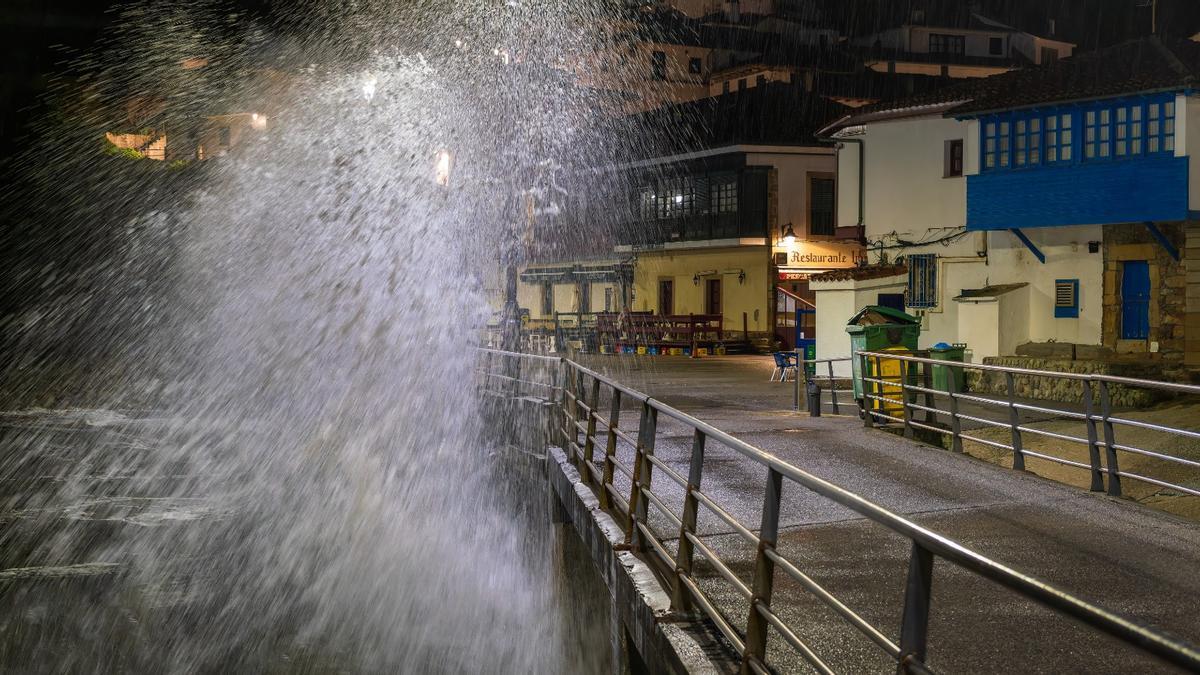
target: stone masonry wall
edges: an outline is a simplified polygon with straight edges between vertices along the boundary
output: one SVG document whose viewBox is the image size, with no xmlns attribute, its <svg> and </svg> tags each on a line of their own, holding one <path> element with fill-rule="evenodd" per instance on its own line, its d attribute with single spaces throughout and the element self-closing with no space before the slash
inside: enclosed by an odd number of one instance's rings
<svg viewBox="0 0 1200 675">
<path fill-rule="evenodd" d="M 1170 362 L 1182 367 L 1185 353 L 1185 324 L 1187 311 L 1186 290 L 1189 281 L 1183 261 L 1175 261 L 1144 225 L 1123 224 L 1104 226 L 1104 313 L 1102 323 L 1103 343 L 1121 360 L 1148 360 Z M 1152 297 L 1149 310 L 1150 336 L 1148 340 L 1120 340 L 1122 261 L 1145 260 L 1149 262 Z M 1185 227 L 1193 229 L 1193 223 L 1159 223 L 1158 228 L 1182 254 L 1186 249 Z M 1157 343 L 1158 351 L 1153 352 L 1151 343 Z"/>
<path fill-rule="evenodd" d="M 1186 273 L 1186 288 L 1185 292 L 1186 312 L 1184 325 L 1185 365 L 1191 369 L 1200 371 L 1200 222 L 1191 221 L 1187 224 L 1184 254 L 1184 261 Z"/>
<path fill-rule="evenodd" d="M 1142 379 L 1161 379 L 1161 368 L 1153 362 L 1134 362 L 1122 363 L 1086 360 L 1062 360 L 1021 357 L 991 357 L 983 360 L 986 365 L 1069 373 L 1109 375 Z M 1017 397 L 1072 403 L 1078 403 L 1083 395 L 1082 381 L 1048 377 L 1016 376 L 1014 383 Z M 1109 387 L 1112 404 L 1118 407 L 1144 407 L 1171 397 L 1158 391 L 1114 385 Z M 1006 379 L 1003 373 L 968 370 L 966 372 L 966 386 L 970 392 L 997 395 L 1007 395 Z M 1099 403 L 1098 388 L 1092 397 Z"/>
</svg>

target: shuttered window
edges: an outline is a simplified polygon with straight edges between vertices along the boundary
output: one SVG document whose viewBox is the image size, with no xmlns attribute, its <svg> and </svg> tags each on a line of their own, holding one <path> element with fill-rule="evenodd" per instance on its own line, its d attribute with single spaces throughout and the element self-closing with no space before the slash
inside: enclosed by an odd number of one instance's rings
<svg viewBox="0 0 1200 675">
<path fill-rule="evenodd" d="M 907 260 L 909 271 L 906 305 L 910 307 L 917 308 L 931 308 L 937 306 L 937 254 L 921 254 L 919 255 L 908 255 Z"/>
<path fill-rule="evenodd" d="M 1079 279 L 1058 279 L 1055 283 L 1055 294 L 1054 317 L 1059 318 L 1079 318 Z"/>
<path fill-rule="evenodd" d="M 812 177 L 810 181 L 811 198 L 810 219 L 811 235 L 834 235 L 836 231 L 835 216 L 835 179 L 816 177 Z"/>
</svg>

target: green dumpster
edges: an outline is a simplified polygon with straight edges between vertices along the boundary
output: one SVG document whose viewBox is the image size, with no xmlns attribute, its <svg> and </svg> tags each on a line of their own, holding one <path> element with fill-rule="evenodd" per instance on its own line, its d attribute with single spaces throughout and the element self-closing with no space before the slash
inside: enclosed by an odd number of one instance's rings
<svg viewBox="0 0 1200 675">
<path fill-rule="evenodd" d="M 863 395 L 861 364 L 857 354 L 861 351 L 880 351 L 900 347 L 914 352 L 917 348 L 920 332 L 920 319 L 891 308 L 880 306 L 867 306 L 849 320 L 846 329 L 851 341 L 853 389 L 855 399 L 862 401 Z"/>
<path fill-rule="evenodd" d="M 950 386 L 952 381 L 957 386 L 953 391 L 961 392 L 965 391 L 964 369 L 960 367 L 942 366 L 933 366 L 933 388 L 943 391 L 951 391 Z M 929 353 L 929 359 L 953 362 L 964 363 L 966 344 L 952 344 L 940 343 L 930 348 Z"/>
</svg>

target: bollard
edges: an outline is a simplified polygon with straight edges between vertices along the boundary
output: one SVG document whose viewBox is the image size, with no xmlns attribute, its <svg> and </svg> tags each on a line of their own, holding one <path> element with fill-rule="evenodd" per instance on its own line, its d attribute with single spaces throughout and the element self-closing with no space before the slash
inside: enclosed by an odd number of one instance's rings
<svg viewBox="0 0 1200 675">
<path fill-rule="evenodd" d="M 808 406 L 810 417 L 821 417 L 821 389 L 815 380 L 809 380 L 807 384 Z"/>
</svg>

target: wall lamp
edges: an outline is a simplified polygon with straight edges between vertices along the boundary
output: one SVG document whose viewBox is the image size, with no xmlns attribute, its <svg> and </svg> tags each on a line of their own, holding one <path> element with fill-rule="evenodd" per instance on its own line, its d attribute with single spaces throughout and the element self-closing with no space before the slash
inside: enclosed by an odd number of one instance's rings
<svg viewBox="0 0 1200 675">
<path fill-rule="evenodd" d="M 782 242 L 789 247 L 794 244 L 797 238 L 792 223 L 789 223 L 784 226 Z"/>
</svg>

